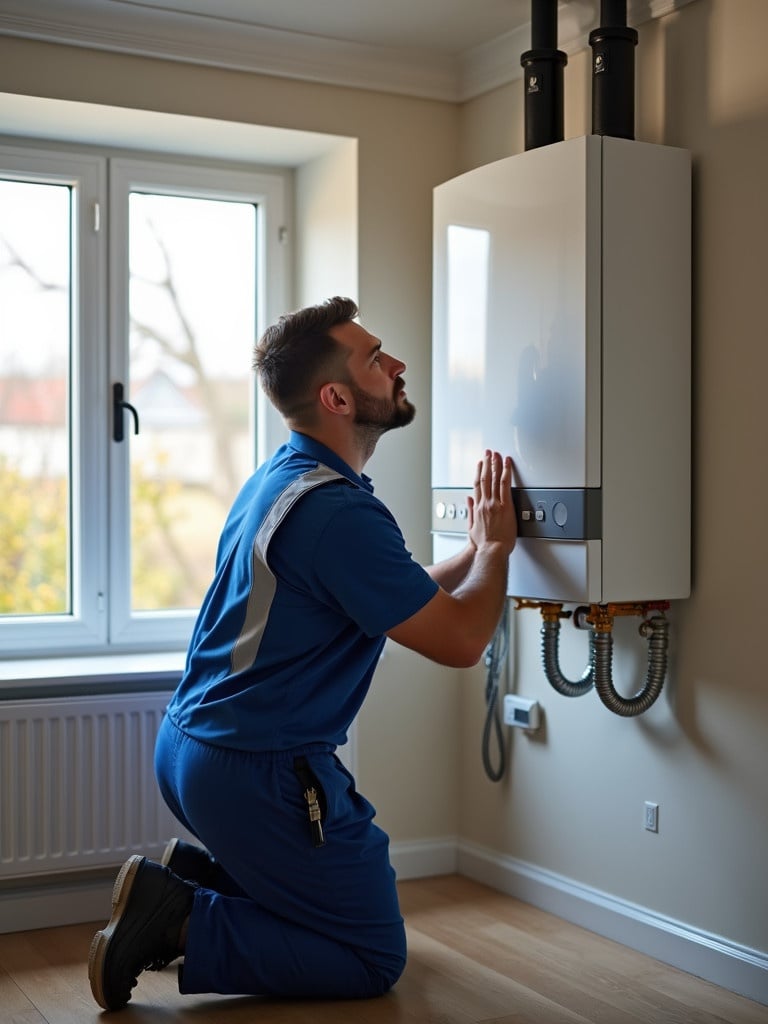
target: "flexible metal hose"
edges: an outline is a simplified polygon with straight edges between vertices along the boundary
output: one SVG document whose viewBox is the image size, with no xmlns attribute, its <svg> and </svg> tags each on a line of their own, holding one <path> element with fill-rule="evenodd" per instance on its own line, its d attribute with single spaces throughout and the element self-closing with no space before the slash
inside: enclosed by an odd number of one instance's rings
<svg viewBox="0 0 768 1024">
<path fill-rule="evenodd" d="M 564 676 L 559 666 L 559 644 L 560 624 L 559 620 L 549 620 L 545 619 L 542 624 L 541 632 L 542 640 L 542 657 L 544 670 L 546 677 L 554 689 L 562 695 L 570 697 L 577 697 L 589 692 L 593 685 L 594 679 L 594 666 L 593 659 L 578 681 L 571 681 Z"/>
<path fill-rule="evenodd" d="M 625 717 L 633 717 L 642 714 L 655 702 L 663 687 L 667 667 L 668 623 L 664 616 L 656 616 L 643 622 L 640 627 L 641 635 L 648 637 L 648 663 L 645 684 L 642 690 L 630 698 L 623 698 L 615 690 L 612 679 L 612 655 L 613 641 L 611 632 L 590 631 L 590 645 L 595 688 L 601 700 L 607 708 L 616 714 Z"/>
</svg>

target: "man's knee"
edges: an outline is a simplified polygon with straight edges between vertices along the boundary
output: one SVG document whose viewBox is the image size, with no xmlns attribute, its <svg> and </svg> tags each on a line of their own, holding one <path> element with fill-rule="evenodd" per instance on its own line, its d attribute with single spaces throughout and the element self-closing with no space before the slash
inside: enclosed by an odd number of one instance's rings
<svg viewBox="0 0 768 1024">
<path fill-rule="evenodd" d="M 400 940 L 395 947 L 386 952 L 379 952 L 367 958 L 367 963 L 371 997 L 383 995 L 393 987 L 402 975 L 405 967 L 407 958 L 405 936 Z"/>
</svg>

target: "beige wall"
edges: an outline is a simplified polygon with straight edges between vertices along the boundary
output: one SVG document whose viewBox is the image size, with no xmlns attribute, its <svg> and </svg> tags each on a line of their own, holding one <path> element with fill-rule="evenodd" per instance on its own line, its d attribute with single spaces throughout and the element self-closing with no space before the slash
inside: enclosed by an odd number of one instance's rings
<svg viewBox="0 0 768 1024">
<path fill-rule="evenodd" d="M 758 47 L 768 36 L 766 0 L 697 0 L 679 12 L 641 29 L 638 51 L 638 139 L 689 147 L 695 162 L 694 325 L 695 587 L 692 599 L 674 606 L 670 682 L 656 706 L 641 719 L 621 720 L 604 709 L 594 694 L 572 701 L 555 694 L 541 676 L 536 614 L 515 613 L 512 658 L 518 691 L 541 700 L 547 720 L 539 738 L 513 734 L 511 768 L 502 784 L 486 781 L 480 759 L 484 683 L 479 669 L 460 678 L 389 646 L 359 728 L 359 780 L 396 842 L 462 833 L 463 838 L 751 947 L 766 950 L 768 684 L 759 617 L 760 590 L 768 565 L 762 519 L 768 500 L 763 406 L 768 363 L 763 312 L 768 161 L 768 75 Z M 408 387 L 420 411 L 410 430 L 385 437 L 371 467 L 379 493 L 398 516 L 417 558 L 428 559 L 431 270 L 431 188 L 457 171 L 517 152 L 522 140 L 522 95 L 519 83 L 458 107 L 447 104 L 0 38 L 0 90 L 341 134 L 358 139 L 359 295 L 365 320 L 408 364 Z M 567 137 L 590 131 L 588 55 L 580 53 L 568 62 Z M 616 679 L 628 688 L 643 669 L 643 652 L 623 622 L 617 636 Z M 584 637 L 565 629 L 562 667 L 572 675 L 583 668 Z M 643 800 L 660 803 L 659 835 L 642 830 Z"/>
<path fill-rule="evenodd" d="M 515 677 L 510 685 L 541 702 L 547 717 L 541 738 L 512 735 L 511 771 L 496 787 L 483 776 L 476 748 L 482 725 L 483 680 L 477 670 L 462 683 L 461 837 L 753 948 L 768 951 L 768 899 L 764 882 L 768 853 L 768 672 L 765 665 L 761 597 L 768 570 L 764 509 L 768 506 L 765 407 L 768 353 L 765 319 L 768 153 L 768 70 L 759 48 L 768 36 L 768 5 L 762 0 L 698 0 L 676 13 L 641 28 L 637 57 L 637 138 L 691 149 L 694 165 L 694 588 L 692 598 L 672 607 L 670 682 L 655 707 L 639 719 L 623 720 L 605 710 L 594 693 L 575 700 L 559 696 L 544 679 L 540 667 L 538 615 L 530 611 L 513 613 Z M 522 93 L 519 83 L 467 104 L 461 114 L 461 165 L 465 169 L 519 151 L 522 145 Z M 591 131 L 588 52 L 572 57 L 566 70 L 566 137 Z M 642 684 L 644 652 L 628 621 L 616 633 L 615 680 L 624 693 Z M 563 666 L 574 677 L 586 666 L 585 637 L 564 626 Z M 659 834 L 642 830 L 643 801 L 660 804 Z"/>
</svg>

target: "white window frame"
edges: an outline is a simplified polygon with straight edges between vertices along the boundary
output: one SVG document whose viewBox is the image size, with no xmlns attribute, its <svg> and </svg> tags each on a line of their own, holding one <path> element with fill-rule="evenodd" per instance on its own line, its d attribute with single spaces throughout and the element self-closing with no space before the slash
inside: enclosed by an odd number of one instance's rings
<svg viewBox="0 0 768 1024">
<path fill-rule="evenodd" d="M 95 231 L 94 210 L 106 201 L 106 159 L 51 150 L 4 147 L 0 147 L 0 173 L 3 177 L 34 182 L 65 185 L 72 187 L 71 373 L 70 379 L 72 415 L 70 424 L 71 462 L 71 557 L 70 570 L 72 605 L 70 615 L 16 616 L 0 622 L 0 647 L 7 653 L 63 652 L 103 648 L 107 640 L 105 605 L 107 550 L 106 519 L 106 490 L 99 494 L 98 477 L 106 458 L 106 439 L 101 431 L 85 429 L 85 409 L 106 407 L 106 346 L 102 343 L 106 336 L 106 242 L 103 232 Z M 74 409 L 79 402 L 81 411 L 75 416 Z"/>
<path fill-rule="evenodd" d="M 259 336 L 270 320 L 286 308 L 280 303 L 277 309 L 264 309 L 268 296 L 279 297 L 284 273 L 280 273 L 284 247 L 280 241 L 280 227 L 283 223 L 284 183 L 279 176 L 149 161 L 115 159 L 110 164 L 110 384 L 115 381 L 127 383 L 129 374 L 128 357 L 128 204 L 131 191 L 152 191 L 170 195 L 254 203 L 257 214 L 256 294 L 257 302 L 255 336 Z M 114 581 L 123 580 L 124 585 L 112 585 L 110 604 L 110 642 L 116 645 L 157 650 L 177 648 L 187 644 L 196 613 L 187 611 L 132 612 L 130 605 L 129 495 L 128 464 L 132 432 L 127 418 L 124 443 L 111 442 L 110 463 L 110 495 L 113 500 L 110 516 L 110 563 Z M 255 460 L 257 427 L 255 417 L 251 424 Z M 260 399 L 254 379 L 254 408 Z"/>
<path fill-rule="evenodd" d="M 288 306 L 290 255 L 284 232 L 288 210 L 288 174 L 277 169 L 273 172 L 234 169 L 204 161 L 177 160 L 163 155 L 136 158 L 117 153 L 94 154 L 75 150 L 0 145 L 0 175 L 20 179 L 73 186 L 72 337 L 72 477 L 72 614 L 0 618 L 0 647 L 7 656 L 39 656 L 184 650 L 194 621 L 196 611 L 130 613 L 129 480 L 130 423 L 126 420 L 125 443 L 112 441 L 111 383 L 128 380 L 128 197 L 131 190 L 145 188 L 171 194 L 254 202 L 257 210 L 257 335 Z M 272 431 L 272 415 L 254 380 L 254 453 L 262 456 Z M 92 410 L 98 410 L 98 430 L 92 426 Z"/>
</svg>

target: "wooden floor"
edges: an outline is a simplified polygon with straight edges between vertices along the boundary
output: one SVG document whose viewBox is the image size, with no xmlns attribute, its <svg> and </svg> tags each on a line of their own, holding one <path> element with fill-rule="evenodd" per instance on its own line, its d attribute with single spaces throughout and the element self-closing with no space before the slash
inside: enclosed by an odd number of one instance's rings
<svg viewBox="0 0 768 1024">
<path fill-rule="evenodd" d="M 409 963 L 396 988 L 384 998 L 359 1002 L 279 1002 L 261 999 L 179 995 L 173 965 L 162 972 L 142 974 L 128 1009 L 106 1018 L 138 1024 L 178 1021 L 194 1024 L 493 1024 L 673 1024 L 767 1024 L 768 1009 L 461 877 L 400 882 L 401 902 L 408 929 Z M 0 1024 L 92 1024 L 103 1016 L 91 996 L 85 968 L 92 933 L 105 922 L 0 935 Z"/>
</svg>

